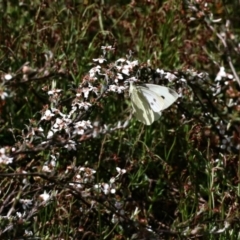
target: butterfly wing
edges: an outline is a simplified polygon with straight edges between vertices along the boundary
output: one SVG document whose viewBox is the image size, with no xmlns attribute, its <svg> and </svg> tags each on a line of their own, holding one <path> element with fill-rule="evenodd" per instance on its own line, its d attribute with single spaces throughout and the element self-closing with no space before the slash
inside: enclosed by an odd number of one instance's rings
<svg viewBox="0 0 240 240">
<path fill-rule="evenodd" d="M 149 125 L 160 118 L 161 114 L 161 110 L 162 111 L 167 108 L 171 105 L 177 100 L 178 96 L 178 95 L 175 91 L 171 89 L 166 87 L 153 84 L 146 84 L 139 86 L 134 86 L 132 82 L 130 82 L 130 87 L 129 91 L 131 99 L 131 101 L 134 112 L 135 117 L 144 124 Z"/>
<path fill-rule="evenodd" d="M 153 92 L 157 95 L 161 97 L 164 101 L 163 101 L 164 103 L 162 107 L 161 111 L 167 108 L 175 102 L 178 98 L 178 93 L 171 89 L 166 87 L 153 84 L 145 84 L 146 88 Z"/>
<path fill-rule="evenodd" d="M 144 86 L 139 86 L 139 91 L 141 91 L 145 98 L 148 103 L 153 111 L 158 113 L 159 112 L 163 109 L 164 105 L 164 99 L 153 91 Z"/>
<path fill-rule="evenodd" d="M 141 91 L 131 83 L 130 82 L 130 87 L 129 91 L 131 100 L 131 102 L 134 112 L 135 117 L 141 122 L 147 125 L 151 125 L 155 120 L 155 116 L 156 117 L 148 102 L 142 92 L 143 91 Z"/>
</svg>

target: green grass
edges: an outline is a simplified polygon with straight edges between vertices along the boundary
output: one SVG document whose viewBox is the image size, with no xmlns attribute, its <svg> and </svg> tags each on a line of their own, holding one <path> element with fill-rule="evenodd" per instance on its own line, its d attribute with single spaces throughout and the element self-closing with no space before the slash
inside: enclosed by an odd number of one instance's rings
<svg viewBox="0 0 240 240">
<path fill-rule="evenodd" d="M 238 14 L 239 2 L 229 4 L 188 1 L 145 1 L 135 2 L 123 1 L 117 4 L 113 1 L 33 1 L 24 1 L 23 5 L 10 1 L 1 1 L 0 33 L 0 161 L 0 239 L 200 239 L 239 239 L 239 199 L 240 191 L 239 178 L 240 174 L 239 157 L 239 86 L 236 80 L 239 73 L 239 39 Z M 146 127 L 130 115 L 132 111 L 127 88 L 120 93 L 107 91 L 107 87 L 123 87 L 129 77 L 135 77 L 142 81 L 169 86 L 180 94 L 178 101 L 163 113 L 161 119 Z M 121 58 L 126 58 L 130 61 L 138 60 L 139 64 L 131 69 L 130 73 L 116 83 L 117 72 L 116 61 Z M 90 121 L 92 127 L 78 128 L 84 133 L 76 134 L 75 123 L 83 120 Z M 221 66 L 235 78 L 225 77 L 219 82 L 215 80 Z M 177 76 L 173 81 L 156 74 L 158 68 Z M 89 70 L 100 64 L 101 72 L 94 80 L 90 78 Z M 92 104 L 88 109 L 78 109 L 70 114 L 76 102 Z M 41 119 L 48 108 L 54 114 L 49 121 Z M 114 50 L 104 52 L 100 47 L 113 45 Z M 102 56 L 107 60 L 101 64 L 94 60 Z M 82 96 L 89 86 L 92 90 L 86 98 Z M 13 78 L 5 81 L 6 74 L 11 74 Z M 51 129 L 56 132 L 48 139 Z M 71 150 L 66 145 L 75 143 Z M 50 90 L 57 91 L 51 95 L 47 94 Z M 4 165 L 6 159 L 13 161 Z M 231 24 L 226 27 L 227 19 Z"/>
</svg>

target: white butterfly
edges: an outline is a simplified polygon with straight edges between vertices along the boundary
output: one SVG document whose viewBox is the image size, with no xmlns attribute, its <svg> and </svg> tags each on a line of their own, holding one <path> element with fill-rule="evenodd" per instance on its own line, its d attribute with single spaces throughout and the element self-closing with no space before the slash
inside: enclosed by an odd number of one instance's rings
<svg viewBox="0 0 240 240">
<path fill-rule="evenodd" d="M 167 108 L 171 105 L 177 100 L 178 96 L 178 95 L 175 91 L 171 89 L 166 87 L 153 84 L 144 84 L 140 86 L 134 86 L 132 81 L 130 84 L 129 92 L 135 117 L 141 122 L 147 125 L 151 125 L 152 123 L 160 118 L 161 114 L 162 111 Z"/>
</svg>

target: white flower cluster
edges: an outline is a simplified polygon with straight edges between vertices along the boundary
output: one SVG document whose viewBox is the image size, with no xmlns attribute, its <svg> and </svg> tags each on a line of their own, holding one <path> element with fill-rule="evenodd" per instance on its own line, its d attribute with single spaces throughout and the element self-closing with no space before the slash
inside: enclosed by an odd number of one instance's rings
<svg viewBox="0 0 240 240">
<path fill-rule="evenodd" d="M 7 156 L 5 152 L 6 151 L 5 148 L 0 148 L 0 164 L 11 164 L 13 160 L 13 158 Z"/>
<path fill-rule="evenodd" d="M 51 159 L 50 161 L 46 161 L 43 166 L 42 169 L 43 172 L 47 172 L 49 173 L 54 171 L 56 167 L 57 157 L 54 155 L 50 155 Z"/>
<path fill-rule="evenodd" d="M 117 192 L 116 191 L 117 186 L 115 182 L 124 174 L 126 173 L 126 170 L 124 169 L 122 169 L 118 167 L 116 169 L 118 173 L 116 176 L 111 178 L 108 183 L 100 183 L 95 185 L 94 188 L 95 190 L 99 192 L 103 192 L 106 195 L 111 194 L 109 193 L 114 194 Z"/>
<path fill-rule="evenodd" d="M 83 190 L 81 192 L 84 197 L 86 197 L 88 196 L 87 192 L 88 193 L 90 189 L 89 188 L 90 184 L 95 180 L 95 175 L 93 175 L 97 172 L 93 169 L 85 167 L 79 167 L 78 170 L 73 178 L 72 182 L 68 184 L 71 186 L 75 188 Z"/>
<path fill-rule="evenodd" d="M 78 167 L 78 168 L 73 178 L 71 183 L 69 183 L 69 185 L 79 190 L 80 190 L 81 193 L 83 197 L 88 197 L 90 194 L 92 190 L 96 191 L 100 193 L 104 193 L 106 195 L 110 194 L 115 194 L 117 186 L 116 182 L 122 175 L 126 173 L 126 169 L 121 169 L 117 167 L 116 169 L 118 173 L 116 176 L 111 178 L 108 183 L 103 182 L 93 185 L 95 181 L 95 176 L 96 170 L 86 167 Z M 66 174 L 68 171 L 67 169 Z"/>
</svg>

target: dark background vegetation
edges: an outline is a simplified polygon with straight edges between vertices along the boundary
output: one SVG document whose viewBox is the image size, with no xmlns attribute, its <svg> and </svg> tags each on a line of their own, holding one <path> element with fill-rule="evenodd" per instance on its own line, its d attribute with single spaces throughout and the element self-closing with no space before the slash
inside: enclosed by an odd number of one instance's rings
<svg viewBox="0 0 240 240">
<path fill-rule="evenodd" d="M 239 86 L 237 78 L 239 71 L 239 1 L 180 1 L 176 0 L 164 1 L 87 1 L 2 1 L 0 3 L 0 65 L 1 77 L 0 94 L 6 92 L 8 97 L 0 99 L 0 147 L 5 149 L 5 153 L 14 159 L 10 165 L 0 164 L 0 239 L 224 239 L 239 239 L 239 198 L 240 194 L 239 135 Z M 160 79 L 158 84 L 167 85 L 181 93 L 177 103 L 163 113 L 161 119 L 150 126 L 144 126 L 133 118 L 127 127 L 100 135 L 96 138 L 86 136 L 79 139 L 76 151 L 68 151 L 61 143 L 63 139 L 55 139 L 46 147 L 39 147 L 43 138 L 37 138 L 30 142 L 25 139 L 32 128 L 42 126 L 46 134 L 49 127 L 47 123 L 39 123 L 43 108 L 52 104 L 43 88 L 51 89 L 52 80 L 56 80 L 56 88 L 63 90 L 61 97 L 61 109 L 68 109 L 71 104 L 69 100 L 86 74 L 94 65 L 92 60 L 102 55 L 101 46 L 112 45 L 115 49 L 113 53 L 107 55 L 108 62 L 113 62 L 132 53 L 132 58 L 139 60 L 141 70 L 147 65 L 147 60 L 151 60 L 151 70 L 159 68 L 175 74 L 178 80 L 171 82 Z M 119 120 L 125 122 L 130 113 L 128 94 L 105 94 L 84 120 L 99 121 L 101 126 L 107 125 L 116 126 Z M 73 182 L 80 167 L 95 169 L 94 180 L 86 184 L 83 189 L 77 190 L 68 183 Z M 115 183 L 116 193 L 106 194 L 92 191 L 93 185 L 98 184 L 102 186 L 117 174 L 116 167 L 127 170 Z M 48 174 L 42 172 L 43 165 L 51 159 L 51 155 L 58 156 L 57 165 L 54 171 Z M 222 65 L 233 78 L 226 76 L 219 81 L 214 81 Z M 42 201 L 40 197 L 45 192 L 51 195 L 50 201 Z M 4 81 L 5 74 L 11 74 L 15 77 L 10 81 Z M 23 199 L 29 199 L 33 202 L 26 207 L 23 203 Z M 119 221 L 113 222 L 114 215 Z M 116 207 L 116 203 L 121 204 L 120 208 Z M 84 191 L 89 191 L 86 197 Z M 119 211 L 124 209 L 124 215 Z"/>
</svg>

